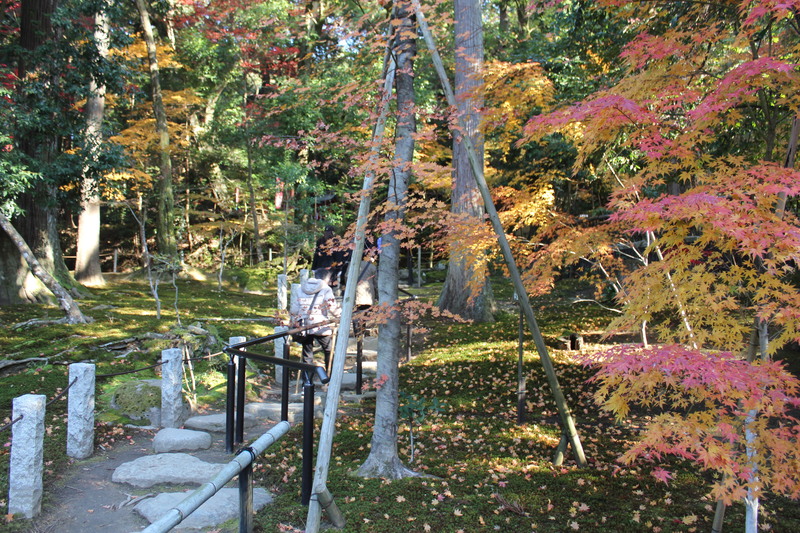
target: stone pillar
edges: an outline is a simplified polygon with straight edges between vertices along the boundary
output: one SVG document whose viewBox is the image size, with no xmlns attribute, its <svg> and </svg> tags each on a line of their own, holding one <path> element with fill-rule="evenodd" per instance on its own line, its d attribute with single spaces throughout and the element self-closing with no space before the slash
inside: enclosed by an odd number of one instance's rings
<svg viewBox="0 0 800 533">
<path fill-rule="evenodd" d="M 232 337 L 229 337 L 229 341 L 228 344 L 229 346 L 245 342 L 248 338 L 245 336 L 236 336 Z M 246 361 L 242 358 L 235 356 L 233 359 L 235 367 L 236 374 L 234 375 L 238 376 L 239 368 L 239 364 L 246 364 Z"/>
<path fill-rule="evenodd" d="M 27 394 L 14 399 L 12 406 L 12 420 L 23 417 L 12 426 L 12 446 L 10 456 L 8 513 L 13 514 L 20 514 L 27 518 L 32 518 L 40 513 L 43 489 L 42 477 L 43 473 L 43 452 L 45 405 L 46 399 L 44 395 Z"/>
<path fill-rule="evenodd" d="M 301 284 L 305 282 L 309 277 L 309 270 L 307 269 L 301 269 L 299 273 L 300 277 L 300 282 Z"/>
<path fill-rule="evenodd" d="M 296 283 L 291 284 L 290 303 L 290 308 L 296 304 L 298 300 L 300 295 L 301 285 Z"/>
<path fill-rule="evenodd" d="M 68 392 L 67 455 L 77 459 L 86 459 L 92 455 L 94 438 L 95 380 L 96 370 L 94 364 L 82 363 L 74 363 L 69 366 L 69 383 L 73 383 Z"/>
<path fill-rule="evenodd" d="M 176 428 L 180 426 L 183 411 L 182 388 L 183 371 L 182 358 L 183 352 L 181 348 L 173 348 L 162 351 L 162 358 L 161 417 L 161 427 L 168 428 Z"/>
<path fill-rule="evenodd" d="M 287 276 L 284 274 L 279 274 L 277 277 L 277 307 L 278 311 L 287 309 Z"/>
<path fill-rule="evenodd" d="M 290 340 L 285 336 L 274 339 L 274 357 L 283 359 L 284 354 L 284 345 Z M 278 385 L 282 384 L 282 380 L 284 367 L 280 365 L 275 365 L 275 378 Z M 284 332 L 290 329 L 286 326 L 277 326 L 274 331 L 276 334 Z"/>
</svg>

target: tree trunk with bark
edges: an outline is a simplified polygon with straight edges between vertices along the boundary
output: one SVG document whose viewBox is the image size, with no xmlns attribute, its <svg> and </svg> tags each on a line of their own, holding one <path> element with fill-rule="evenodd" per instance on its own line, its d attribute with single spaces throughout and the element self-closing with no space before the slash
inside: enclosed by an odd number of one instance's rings
<svg viewBox="0 0 800 533">
<path fill-rule="evenodd" d="M 175 230 L 174 197 L 172 178 L 172 166 L 170 156 L 170 146 L 167 119 L 161 91 L 159 69 L 156 51 L 156 44 L 147 6 L 144 0 L 136 0 L 136 5 L 140 15 L 144 38 L 147 49 L 150 74 L 152 98 L 157 132 L 159 140 L 159 165 L 160 173 L 158 187 L 156 233 L 156 240 L 159 253 L 169 257 L 177 256 L 177 247 Z"/>
<path fill-rule="evenodd" d="M 393 309 L 390 318 L 379 327 L 377 373 L 381 384 L 377 392 L 375 419 L 369 456 L 359 469 L 357 474 L 363 477 L 377 477 L 395 479 L 420 475 L 401 464 L 397 448 L 400 345 L 402 331 L 401 316 L 398 308 L 398 284 L 401 252 L 398 232 L 393 230 L 383 235 L 378 277 L 379 306 Z M 405 215 L 406 198 L 414 149 L 415 119 L 415 104 L 413 80 L 413 62 L 416 51 L 415 32 L 415 19 L 411 5 L 406 1 L 399 1 L 397 5 L 397 18 L 401 20 L 396 47 L 397 67 L 396 89 L 398 112 L 394 162 L 389 187 L 387 222 L 402 221 Z"/>
<path fill-rule="evenodd" d="M 462 130 L 454 133 L 453 158 L 453 182 L 451 192 L 451 212 L 460 216 L 466 215 L 475 219 L 475 223 L 483 224 L 485 212 L 482 199 L 474 178 L 466 148 L 461 136 L 468 136 L 482 165 L 483 159 L 483 137 L 479 130 L 481 117 L 480 112 L 484 105 L 482 74 L 484 49 L 480 0 L 455 0 L 455 82 L 456 112 L 461 118 Z M 472 272 L 461 252 L 451 247 L 447 275 L 438 304 L 441 309 L 450 311 L 466 318 L 482 322 L 493 321 L 495 304 L 488 278 L 484 280 L 478 294 L 471 298 L 468 282 L 478 276 L 484 276 L 484 272 Z"/>
<path fill-rule="evenodd" d="M 94 78 L 90 81 L 89 92 L 86 107 L 86 142 L 88 163 L 84 168 L 84 174 L 81 184 L 81 212 L 79 216 L 75 276 L 77 281 L 88 286 L 101 286 L 105 284 L 100 261 L 100 229 L 101 225 L 100 202 L 97 176 L 91 171 L 91 162 L 96 160 L 98 151 L 103 141 L 102 126 L 103 122 L 106 90 L 104 85 L 99 85 Z M 103 12 L 96 14 L 94 36 L 99 56 L 103 58 L 108 58 L 109 42 L 109 24 L 107 14 Z"/>
<path fill-rule="evenodd" d="M 247 170 L 247 184 L 249 195 L 249 208 L 253 221 L 253 245 L 256 251 L 257 263 L 260 264 L 264 262 L 264 256 L 260 238 L 259 215 L 257 210 L 256 197 L 253 176 L 253 148 L 251 134 L 246 126 L 246 138 Z M 245 89 L 245 95 L 243 104 L 245 108 L 245 117 L 246 125 L 249 124 L 249 120 L 247 104 L 247 92 Z"/>
<path fill-rule="evenodd" d="M 78 306 L 68 292 L 59 284 L 57 280 L 46 271 L 39 262 L 30 248 L 18 231 L 13 226 L 9 220 L 0 212 L 0 226 L 17 248 L 21 257 L 25 260 L 33 274 L 55 295 L 66 315 L 66 322 L 71 324 L 86 323 L 92 320 L 83 315 Z"/>
<path fill-rule="evenodd" d="M 24 215 L 17 217 L 16 223 L 22 236 L 39 259 L 40 263 L 62 284 L 72 287 L 75 282 L 65 264 L 60 244 L 56 210 L 55 189 L 53 185 L 41 180 L 34 184 L 32 190 L 17 197 L 17 204 Z M 4 253 L 0 264 L 0 279 L 5 286 L 0 303 L 40 303 L 52 300 L 52 294 L 30 271 L 28 265 L 19 254 L 16 244 L 0 234 L 0 252 Z M 58 5 L 58 0 L 25 0 L 20 5 L 20 47 L 26 51 L 33 52 L 53 37 L 51 17 Z M 35 164 L 44 165 L 53 160 L 57 151 L 57 139 L 52 135 L 35 135 L 23 131 L 16 133 L 18 146 Z M 39 66 L 35 54 L 22 53 L 18 60 L 19 78 L 25 80 L 29 75 L 48 76 L 46 71 L 38 72 Z"/>
</svg>

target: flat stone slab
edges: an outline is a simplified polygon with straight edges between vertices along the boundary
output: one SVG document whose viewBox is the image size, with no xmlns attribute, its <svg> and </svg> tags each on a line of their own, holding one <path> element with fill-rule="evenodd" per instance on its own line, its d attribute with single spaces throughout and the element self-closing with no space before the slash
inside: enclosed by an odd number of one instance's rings
<svg viewBox="0 0 800 533">
<path fill-rule="evenodd" d="M 376 398 L 376 391 L 371 390 L 369 391 L 364 391 L 361 395 L 353 393 L 342 393 L 340 397 L 342 402 L 360 404 L 363 400 L 368 399 L 372 399 Z"/>
<path fill-rule="evenodd" d="M 239 516 L 239 497 L 238 488 L 224 488 L 199 507 L 171 531 L 200 530 L 206 531 L 216 526 Z M 172 493 L 163 493 L 155 497 L 143 501 L 134 507 L 135 511 L 152 523 L 159 519 L 191 494 L 191 492 L 176 492 Z M 256 512 L 272 501 L 272 497 L 264 488 L 255 488 L 253 492 L 253 507 Z"/>
<path fill-rule="evenodd" d="M 353 372 L 345 372 L 342 374 L 341 387 L 342 390 L 355 390 L 356 386 L 357 375 L 354 370 Z M 362 379 L 364 378 L 364 374 L 362 371 Z"/>
<path fill-rule="evenodd" d="M 186 429 L 170 428 L 164 428 L 157 433 L 153 439 L 153 448 L 156 453 L 161 453 L 202 450 L 210 448 L 212 444 L 212 436 L 206 432 Z"/>
<path fill-rule="evenodd" d="M 245 405 L 245 417 L 249 415 L 263 420 L 280 421 L 281 406 L 280 402 L 252 402 Z M 303 418 L 303 403 L 288 403 L 288 421 L 293 424 L 302 422 Z M 322 418 L 323 408 L 320 396 L 316 396 L 315 401 L 314 414 L 315 418 Z"/>
<path fill-rule="evenodd" d="M 377 337 L 365 337 L 362 347 L 362 356 L 366 359 L 375 359 L 377 356 Z M 351 337 L 348 342 L 347 353 L 347 357 L 355 357 L 357 350 L 357 342 L 355 338 Z"/>
<path fill-rule="evenodd" d="M 375 377 L 377 374 L 377 361 L 362 361 L 362 377 L 366 378 L 369 377 Z M 347 366 L 345 368 L 345 372 L 348 373 L 356 374 L 356 363 L 353 361 L 349 361 Z"/>
<path fill-rule="evenodd" d="M 220 414 L 204 415 L 191 417 L 184 422 L 184 427 L 190 429 L 202 431 L 220 432 L 224 433 L 226 429 L 226 415 L 222 413 Z M 246 415 L 244 421 L 244 428 L 250 428 L 256 425 L 258 421 Z"/>
<path fill-rule="evenodd" d="M 116 468 L 112 475 L 112 481 L 118 483 L 125 483 L 137 487 L 144 488 L 163 483 L 174 484 L 202 484 L 217 475 L 225 465 L 221 464 L 208 463 L 185 453 L 164 453 L 160 454 L 145 456 L 123 464 Z"/>
</svg>

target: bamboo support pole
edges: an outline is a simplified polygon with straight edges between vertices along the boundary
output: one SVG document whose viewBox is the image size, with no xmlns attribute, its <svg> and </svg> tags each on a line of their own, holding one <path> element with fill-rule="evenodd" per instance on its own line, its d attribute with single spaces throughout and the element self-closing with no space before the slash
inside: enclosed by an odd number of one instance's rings
<svg viewBox="0 0 800 533">
<path fill-rule="evenodd" d="M 356 283 L 347 283 L 342 301 L 342 310 L 334 349 L 331 379 L 328 384 L 327 397 L 320 434 L 312 494 L 308 509 L 305 533 L 318 533 L 322 510 L 320 496 L 327 501 L 329 495 L 331 504 L 326 505 L 326 509 L 336 509 L 333 497 L 327 487 L 327 480 L 340 393 L 355 299 Z M 348 269 L 348 279 L 353 280 L 358 278 L 360 265 L 362 260 L 365 236 L 371 198 L 371 191 L 375 177 L 374 171 L 370 170 L 365 175 L 362 187 L 362 193 L 357 217 L 354 247 Z M 394 82 L 395 66 L 391 53 L 391 45 L 389 43 L 384 61 L 386 75 L 384 82 L 379 114 L 373 133 L 369 167 L 374 169 L 380 157 L 380 147 L 384 134 L 391 93 Z M 337 516 L 329 515 L 332 521 L 336 520 Z"/>
<path fill-rule="evenodd" d="M 484 176 L 483 169 L 476 156 L 474 147 L 468 136 L 462 136 L 476 182 L 480 191 L 486 210 L 496 234 L 515 289 L 539 354 L 562 421 L 563 427 L 572 446 L 577 464 L 581 466 L 586 466 L 586 460 L 573 418 L 560 387 L 556 373 L 539 328 L 515 261 Z M 456 105 L 455 97 L 434 40 L 418 0 L 412 0 L 418 23 L 430 52 L 449 105 L 455 109 Z"/>
</svg>

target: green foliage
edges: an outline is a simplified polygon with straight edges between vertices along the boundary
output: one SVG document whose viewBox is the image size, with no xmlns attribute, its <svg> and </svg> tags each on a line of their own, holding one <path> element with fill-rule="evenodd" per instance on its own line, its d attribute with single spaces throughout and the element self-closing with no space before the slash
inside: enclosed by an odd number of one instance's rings
<svg viewBox="0 0 800 533">
<path fill-rule="evenodd" d="M 83 106 L 89 90 L 89 81 L 92 77 L 106 84 L 111 91 L 120 89 L 126 73 L 119 63 L 99 58 L 89 25 L 77 22 L 84 17 L 93 16 L 99 4 L 89 1 L 76 0 L 60 3 L 51 17 L 53 35 L 46 36 L 34 50 L 20 50 L 14 40 L 0 42 L 0 57 L 6 58 L 1 70 L 5 80 L 0 107 L 0 120 L 8 137 L 2 140 L 3 149 L 0 159 L 0 172 L 10 187 L 3 191 L 0 201 L 8 212 L 16 196 L 42 179 L 59 191 L 58 205 L 73 207 L 77 204 L 78 181 L 85 169 L 91 177 L 101 177 L 124 163 L 120 150 L 114 143 L 103 143 L 90 154 L 84 137 L 86 121 Z M 12 65 L 20 59 L 24 60 L 26 75 L 18 79 Z M 5 26 L 3 31 L 16 35 L 20 28 Z"/>
<path fill-rule="evenodd" d="M 430 401 L 426 400 L 415 395 L 400 391 L 399 396 L 398 416 L 407 422 L 409 431 L 410 449 L 410 460 L 413 464 L 415 452 L 414 426 L 423 424 L 428 416 L 436 416 L 444 410 L 444 406 L 437 397 Z"/>
</svg>

